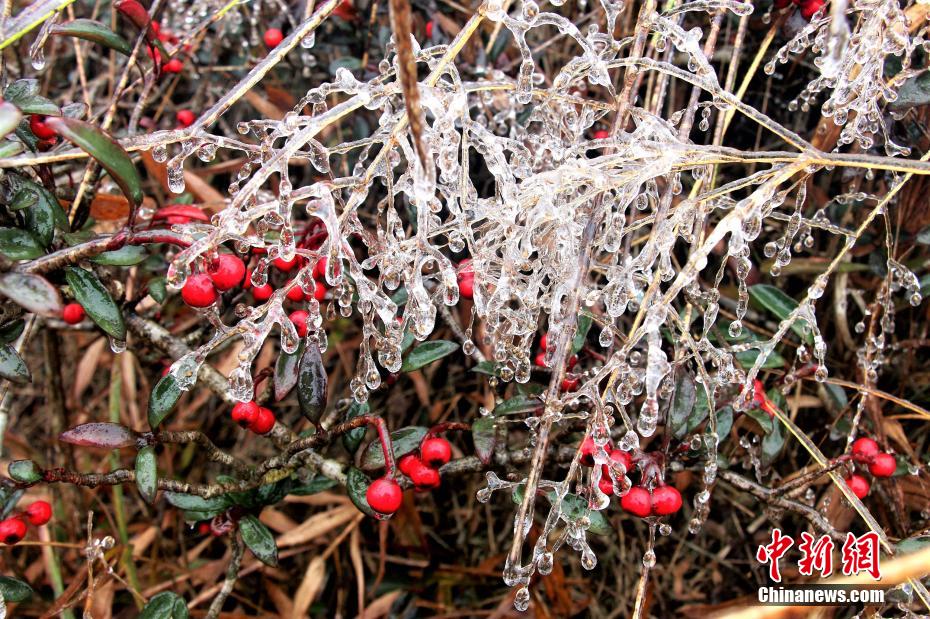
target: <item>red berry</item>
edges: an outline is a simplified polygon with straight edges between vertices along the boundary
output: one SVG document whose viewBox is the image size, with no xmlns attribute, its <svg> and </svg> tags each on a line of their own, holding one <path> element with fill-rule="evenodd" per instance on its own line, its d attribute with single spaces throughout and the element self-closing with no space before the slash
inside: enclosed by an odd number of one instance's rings
<svg viewBox="0 0 930 619">
<path fill-rule="evenodd" d="M 162 66 L 162 71 L 165 73 L 181 73 L 183 70 L 183 63 L 179 58 L 174 58 Z"/>
<path fill-rule="evenodd" d="M 882 452 L 875 455 L 868 467 L 871 474 L 877 477 L 889 477 L 893 475 L 897 467 L 897 463 L 895 457 L 891 454 Z"/>
<path fill-rule="evenodd" d="M 205 521 L 198 524 L 198 533 L 201 535 L 207 535 L 211 533 L 211 526 L 209 522 Z"/>
<path fill-rule="evenodd" d="M 541 350 L 546 351 L 548 348 L 548 333 L 544 333 L 541 338 L 539 343 Z"/>
<path fill-rule="evenodd" d="M 211 267 L 209 275 L 216 288 L 221 291 L 226 291 L 234 288 L 242 283 L 246 273 L 245 263 L 238 256 L 231 254 L 220 254 Z"/>
<path fill-rule="evenodd" d="M 319 281 L 316 281 L 313 296 L 315 300 L 320 301 L 324 301 L 328 288 L 327 290 L 326 286 Z"/>
<path fill-rule="evenodd" d="M 255 420 L 259 412 L 259 406 L 252 400 L 247 402 L 239 402 L 232 408 L 231 417 L 233 421 L 243 428 L 247 428 L 251 426 Z"/>
<path fill-rule="evenodd" d="M 851 474 L 845 481 L 847 485 L 858 498 L 862 499 L 867 496 L 870 490 L 870 485 L 867 479 L 861 475 L 857 474 Z"/>
<path fill-rule="evenodd" d="M 592 437 L 586 436 L 582 442 L 580 447 L 581 453 L 580 463 L 584 466 L 593 466 L 594 462 L 594 455 L 596 451 L 596 446 Z"/>
<path fill-rule="evenodd" d="M 85 310 L 79 303 L 73 302 L 65 305 L 62 311 L 62 319 L 68 324 L 78 324 L 85 318 Z"/>
<path fill-rule="evenodd" d="M 289 272 L 296 266 L 298 259 L 296 255 L 290 260 L 285 260 L 282 258 L 275 258 L 273 261 L 273 265 L 281 271 L 285 272 Z"/>
<path fill-rule="evenodd" d="M 580 378 L 576 376 L 568 376 L 561 381 L 561 387 L 562 391 L 567 392 L 572 392 L 578 389 L 580 382 Z"/>
<path fill-rule="evenodd" d="M 593 135 L 594 139 L 598 139 L 599 140 L 603 139 L 607 139 L 611 136 L 610 135 L 609 131 L 605 130 L 597 130 L 599 131 L 595 131 Z"/>
<path fill-rule="evenodd" d="M 428 21 L 426 24 L 425 29 L 426 37 L 427 39 L 431 39 L 433 35 L 434 28 L 434 24 L 433 21 Z"/>
<path fill-rule="evenodd" d="M 31 524 L 35 526 L 42 526 L 50 521 L 52 514 L 52 510 L 51 506 L 48 502 L 40 500 L 35 502 L 28 506 L 25 512 L 26 516 Z"/>
<path fill-rule="evenodd" d="M 27 530 L 26 525 L 21 518 L 15 517 L 0 521 L 0 539 L 4 544 L 11 545 L 16 544 L 24 538 Z"/>
<path fill-rule="evenodd" d="M 800 13 L 805 19 L 809 20 L 824 6 L 825 2 L 822 0 L 805 0 L 800 5 Z"/>
<path fill-rule="evenodd" d="M 265 45 L 269 48 L 273 48 L 280 44 L 283 40 L 284 36 L 281 30 L 276 28 L 271 28 L 265 31 L 263 38 Z"/>
<path fill-rule="evenodd" d="M 651 510 L 654 515 L 663 516 L 676 513 L 682 507 L 682 499 L 681 495 L 677 489 L 668 485 L 655 488 L 652 494 Z"/>
<path fill-rule="evenodd" d="M 548 367 L 545 361 L 545 352 L 541 352 L 536 355 L 534 362 L 538 367 Z"/>
<path fill-rule="evenodd" d="M 306 296 L 302 289 L 299 285 L 295 285 L 290 288 L 286 294 L 287 299 L 295 302 L 299 302 L 304 300 Z"/>
<path fill-rule="evenodd" d="M 417 489 L 423 491 L 438 488 L 441 484 L 441 479 L 438 470 L 430 467 L 421 461 L 418 461 L 413 467 L 409 476 Z"/>
<path fill-rule="evenodd" d="M 602 475 L 598 483 L 599 488 L 602 493 L 608 496 L 613 496 L 614 490 L 613 483 L 609 475 L 605 470 Z"/>
<path fill-rule="evenodd" d="M 274 415 L 270 409 L 264 407 L 260 407 L 253 421 L 250 425 L 248 429 L 257 434 L 262 435 L 266 434 L 272 430 L 276 420 Z"/>
<path fill-rule="evenodd" d="M 459 263 L 457 269 L 457 276 L 460 281 L 464 279 L 474 279 L 474 267 L 470 258 L 466 258 Z"/>
<path fill-rule="evenodd" d="M 632 457 L 629 453 L 619 449 L 615 449 L 609 452 L 609 459 L 614 462 L 620 463 L 628 474 L 633 468 L 633 461 Z"/>
<path fill-rule="evenodd" d="M 627 512 L 642 518 L 650 515 L 652 510 L 650 493 L 644 488 L 640 486 L 633 486 L 621 499 L 621 508 Z"/>
<path fill-rule="evenodd" d="M 399 460 L 397 465 L 400 471 L 408 477 L 412 477 L 415 470 L 422 465 L 422 462 L 417 455 L 411 453 L 404 456 Z"/>
<path fill-rule="evenodd" d="M 851 453 L 856 461 L 865 462 L 871 461 L 879 452 L 880 450 L 877 442 L 872 439 L 867 437 L 863 437 L 856 440 L 852 445 Z"/>
<path fill-rule="evenodd" d="M 270 284 L 267 283 L 261 286 L 256 286 L 252 288 L 252 292 L 253 298 L 257 301 L 265 301 L 269 299 L 272 295 L 274 291 Z"/>
<path fill-rule="evenodd" d="M 190 306 L 197 308 L 204 308 L 213 304 L 217 299 L 217 291 L 209 275 L 203 273 L 193 275 L 188 278 L 181 291 L 181 295 L 184 302 Z"/>
<path fill-rule="evenodd" d="M 293 324 L 300 338 L 306 337 L 308 330 L 308 322 L 309 312 L 302 310 L 293 311 L 289 316 L 289 318 Z"/>
<path fill-rule="evenodd" d="M 429 466 L 437 468 L 449 462 L 451 458 L 451 446 L 447 440 L 441 437 L 433 437 L 425 440 L 421 443 L 420 450 L 421 459 Z"/>
<path fill-rule="evenodd" d="M 568 360 L 566 364 L 567 371 L 571 371 L 577 364 L 578 360 L 578 356 L 576 355 L 572 355 Z"/>
<path fill-rule="evenodd" d="M 176 114 L 176 120 L 181 126 L 185 128 L 191 126 L 196 120 L 196 116 L 191 110 L 185 109 L 181 109 Z"/>
<path fill-rule="evenodd" d="M 366 499 L 370 507 L 377 512 L 384 514 L 392 514 L 400 508 L 402 501 L 402 490 L 396 481 L 385 477 L 375 480 L 368 488 L 366 492 Z"/>
<path fill-rule="evenodd" d="M 474 277 L 466 277 L 459 280 L 459 288 L 460 296 L 467 299 L 473 299 L 474 293 Z"/>
<path fill-rule="evenodd" d="M 29 128 L 36 137 L 42 140 L 51 140 L 57 137 L 57 133 L 45 124 L 45 116 L 33 114 L 30 118 Z"/>
</svg>

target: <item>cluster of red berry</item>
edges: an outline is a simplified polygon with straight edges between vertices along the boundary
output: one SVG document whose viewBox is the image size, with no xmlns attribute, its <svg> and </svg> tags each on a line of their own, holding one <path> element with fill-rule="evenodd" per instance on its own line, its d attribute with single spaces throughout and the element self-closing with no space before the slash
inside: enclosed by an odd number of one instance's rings
<svg viewBox="0 0 930 619">
<path fill-rule="evenodd" d="M 276 421 L 275 416 L 271 410 L 265 407 L 261 407 L 254 401 L 240 402 L 235 405 L 231 412 L 231 419 L 240 426 L 253 432 L 259 435 L 264 435 L 271 431 Z"/>
<path fill-rule="evenodd" d="M 451 460 L 451 446 L 446 439 L 427 435 L 421 443 L 418 454 L 407 454 L 400 459 L 398 467 L 413 483 L 417 490 L 425 491 L 437 488 L 440 484 L 439 468 Z M 366 499 L 370 507 L 378 513 L 389 515 L 395 513 L 402 505 L 402 488 L 393 478 L 386 476 L 372 482 L 366 492 Z"/>
<path fill-rule="evenodd" d="M 866 465 L 870 473 L 876 478 L 891 477 L 896 471 L 897 463 L 893 455 L 880 450 L 878 444 L 871 438 L 863 437 L 855 441 L 852 446 L 852 459 L 856 462 Z M 845 481 L 856 496 L 861 499 L 868 495 L 870 488 L 869 481 L 862 475 L 853 472 Z"/>
<path fill-rule="evenodd" d="M 166 63 L 162 64 L 162 59 L 160 50 L 156 47 L 148 45 L 147 50 L 148 54 L 156 64 L 160 64 L 162 73 L 171 73 L 176 74 L 182 72 L 184 67 L 183 61 L 177 57 L 172 58 Z M 152 21 L 151 26 L 154 33 L 158 40 L 163 43 L 169 43 L 176 45 L 180 42 L 179 38 L 167 30 L 162 30 L 160 23 L 156 21 Z M 185 44 L 184 51 L 190 52 L 190 46 Z"/>
<path fill-rule="evenodd" d="M 540 338 L 540 350 L 535 357 L 534 362 L 538 367 L 549 367 L 545 360 L 546 352 L 548 349 L 548 332 Z M 580 386 L 580 377 L 573 374 L 566 374 L 561 383 L 561 387 L 562 391 L 574 391 Z M 577 355 L 573 355 L 567 360 L 566 369 L 569 373 L 574 368 L 578 361 Z"/>
<path fill-rule="evenodd" d="M 473 299 L 474 283 L 475 274 L 471 259 L 466 258 L 461 261 L 458 266 L 457 277 L 460 296 L 469 299 Z"/>
<path fill-rule="evenodd" d="M 16 544 L 25 537 L 27 530 L 27 523 L 38 527 L 48 523 L 52 515 L 52 508 L 48 502 L 39 500 L 31 504 L 22 512 L 0 521 L 0 542 L 9 545 Z"/>
</svg>

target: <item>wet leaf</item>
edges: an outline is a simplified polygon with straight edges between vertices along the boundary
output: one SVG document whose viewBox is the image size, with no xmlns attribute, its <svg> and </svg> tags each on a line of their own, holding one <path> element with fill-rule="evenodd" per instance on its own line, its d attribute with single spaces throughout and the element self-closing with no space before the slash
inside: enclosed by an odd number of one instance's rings
<svg viewBox="0 0 930 619">
<path fill-rule="evenodd" d="M 30 78 L 15 81 L 4 90 L 3 99 L 14 105 L 24 114 L 52 115 L 57 117 L 61 112 L 60 108 L 48 99 L 38 94 L 39 88 L 38 80 Z"/>
<path fill-rule="evenodd" d="M 188 619 L 189 613 L 184 599 L 172 592 L 165 591 L 154 595 L 148 602 L 138 616 L 138 619 Z"/>
<path fill-rule="evenodd" d="M 597 535 L 607 535 L 613 533 L 613 529 L 604 516 L 602 512 L 594 511 L 588 509 L 587 502 L 584 498 L 574 494 L 566 494 L 562 502 L 562 516 L 571 522 L 576 522 L 587 515 L 590 523 L 588 531 Z M 547 494 L 551 504 L 556 499 L 556 495 L 553 491 Z"/>
<path fill-rule="evenodd" d="M 593 321 L 591 316 L 584 313 L 578 315 L 576 331 L 573 338 L 571 350 L 573 354 L 577 354 L 583 347 L 590 329 Z"/>
<path fill-rule="evenodd" d="M 34 461 L 30 460 L 14 460 L 8 466 L 8 473 L 9 477 L 16 481 L 24 483 L 34 483 L 42 479 L 42 471 Z"/>
<path fill-rule="evenodd" d="M 49 34 L 61 36 L 70 36 L 94 42 L 128 56 L 132 54 L 132 47 L 128 41 L 105 25 L 100 22 L 88 19 L 76 19 L 69 22 L 54 26 Z"/>
<path fill-rule="evenodd" d="M 492 361 L 484 361 L 477 363 L 474 367 L 470 368 L 472 372 L 493 376 L 499 376 L 499 373 L 501 365 L 499 363 Z"/>
<path fill-rule="evenodd" d="M 12 260 L 30 260 L 36 258 L 45 254 L 45 250 L 37 238 L 30 232 L 16 228 L 12 228 L 0 227 L 0 252 L 8 258 Z"/>
<path fill-rule="evenodd" d="M 140 494 L 147 503 L 153 503 L 157 493 L 157 470 L 155 448 L 150 445 L 144 447 L 138 451 L 135 461 L 135 466 L 136 484 Z"/>
<path fill-rule="evenodd" d="M 297 349 L 292 353 L 288 353 L 281 351 L 277 358 L 273 380 L 275 401 L 279 401 L 285 398 L 297 383 L 299 363 L 304 351 L 305 343 L 302 339 Z"/>
<path fill-rule="evenodd" d="M 530 413 L 542 409 L 543 405 L 541 401 L 538 397 L 526 395 L 518 395 L 514 397 L 504 401 L 499 404 L 494 408 L 493 412 L 495 416 L 511 415 L 514 414 L 521 415 Z"/>
<path fill-rule="evenodd" d="M 18 339 L 24 330 L 25 326 L 25 321 L 22 319 L 17 319 L 0 327 L 0 342 L 7 344 L 11 343 Z"/>
<path fill-rule="evenodd" d="M 27 311 L 46 317 L 58 317 L 62 309 L 62 304 L 58 289 L 41 276 L 37 275 L 15 272 L 8 272 L 0 276 L 0 293 L 19 305 Z"/>
<path fill-rule="evenodd" d="M 418 449 L 421 442 L 428 430 L 426 427 L 414 426 L 409 426 L 396 430 L 390 434 L 395 461 L 401 457 Z M 383 450 L 379 439 L 374 439 L 365 449 L 360 462 L 361 469 L 367 471 L 376 470 L 385 466 Z"/>
<path fill-rule="evenodd" d="M 293 486 L 288 489 L 288 494 L 299 496 L 309 496 L 332 488 L 338 485 L 336 481 L 320 475 L 315 477 L 305 484 Z"/>
<path fill-rule="evenodd" d="M 23 359 L 12 346 L 5 344 L 0 347 L 0 376 L 17 384 L 28 384 L 31 380 L 31 374 Z"/>
<path fill-rule="evenodd" d="M 308 340 L 299 364 L 297 385 L 299 405 L 302 413 L 307 419 L 316 424 L 326 407 L 327 399 L 328 379 L 318 345 L 315 341 Z"/>
<path fill-rule="evenodd" d="M 688 433 L 688 420 L 694 408 L 696 399 L 696 387 L 693 377 L 686 371 L 681 371 L 676 379 L 675 392 L 668 412 L 670 428 L 674 437 L 680 440 Z"/>
<path fill-rule="evenodd" d="M 771 432 L 767 433 L 762 441 L 761 450 L 761 460 L 763 465 L 768 465 L 775 461 L 785 442 L 780 423 L 774 423 Z"/>
<path fill-rule="evenodd" d="M 749 288 L 750 297 L 753 302 L 766 309 L 784 322 L 798 306 L 797 302 L 779 289 L 773 286 L 764 284 L 756 284 Z M 814 338 L 809 331 L 805 331 L 804 320 L 797 320 L 791 324 L 791 329 L 805 341 L 812 343 Z"/>
<path fill-rule="evenodd" d="M 127 245 L 119 249 L 103 253 L 90 259 L 93 263 L 110 266 L 132 266 L 143 262 L 148 256 L 147 251 L 142 246 L 135 246 Z"/>
<path fill-rule="evenodd" d="M 4 601 L 10 603 L 20 603 L 30 598 L 33 594 L 33 590 L 30 585 L 23 581 L 9 576 L 0 576 L 0 592 Z"/>
<path fill-rule="evenodd" d="M 273 567 L 278 565 L 278 550 L 273 536 L 267 527 L 253 515 L 249 514 L 243 517 L 239 522 L 240 532 L 244 543 L 261 562 Z"/>
<path fill-rule="evenodd" d="M 148 421 L 151 428 L 156 429 L 162 422 L 178 401 L 182 393 L 182 391 L 178 385 L 176 380 L 170 373 L 163 376 L 153 388 L 150 397 L 148 407 Z"/>
<path fill-rule="evenodd" d="M 107 134 L 89 123 L 72 118 L 56 117 L 47 119 L 46 123 L 50 128 L 98 161 L 103 168 L 107 171 L 133 205 L 138 206 L 142 203 L 143 197 L 140 177 L 128 153 Z"/>
<path fill-rule="evenodd" d="M 155 277 L 148 282 L 148 293 L 153 299 L 159 303 L 163 303 L 167 297 L 167 283 L 165 277 Z"/>
<path fill-rule="evenodd" d="M 369 516 L 380 520 L 385 519 L 385 516 L 377 512 L 370 507 L 367 501 L 366 493 L 371 482 L 367 476 L 361 471 L 354 467 L 349 467 L 347 474 L 346 488 L 348 496 L 355 506 L 363 513 Z"/>
<path fill-rule="evenodd" d="M 458 343 L 442 340 L 434 341 L 424 342 L 412 350 L 406 357 L 403 362 L 401 369 L 402 372 L 412 372 L 432 363 L 456 351 L 459 347 Z"/>
<path fill-rule="evenodd" d="M 233 505 L 228 496 L 222 495 L 206 499 L 196 495 L 167 491 L 164 494 L 165 499 L 173 506 L 186 511 L 191 511 L 216 514 L 221 513 Z"/>
<path fill-rule="evenodd" d="M 487 465 L 491 460 L 497 443 L 496 436 L 496 426 L 494 418 L 489 416 L 477 418 L 473 423 L 471 427 L 473 441 L 476 455 L 483 464 Z"/>
<path fill-rule="evenodd" d="M 139 435 L 130 429 L 120 424 L 105 422 L 94 422 L 79 425 L 60 434 L 58 439 L 62 442 L 80 446 L 104 449 L 118 449 L 136 445 Z"/>
<path fill-rule="evenodd" d="M 349 431 L 342 435 L 342 442 L 347 451 L 354 454 L 357 450 L 366 433 L 367 428 L 364 426 Z M 350 406 L 346 413 L 344 421 L 349 421 L 354 418 L 360 416 L 370 414 L 370 407 L 367 402 L 363 403 L 353 402 Z"/>
<path fill-rule="evenodd" d="M 4 136 L 15 130 L 22 118 L 22 115 L 19 109 L 11 103 L 5 101 L 0 103 L 0 136 Z"/>
<path fill-rule="evenodd" d="M 733 409 L 729 406 L 725 406 L 716 412 L 716 422 L 717 428 L 718 444 L 727 439 L 733 422 Z"/>
<path fill-rule="evenodd" d="M 118 306 L 104 286 L 93 272 L 77 267 L 66 267 L 65 276 L 75 298 L 83 307 L 90 318 L 105 332 L 117 340 L 125 341 L 126 335 L 126 328 L 122 315 Z"/>
<path fill-rule="evenodd" d="M 763 434 L 768 434 L 772 431 L 773 425 L 773 421 L 769 414 L 760 408 L 752 408 L 745 411 L 747 416 L 756 421 L 762 429 Z"/>
</svg>

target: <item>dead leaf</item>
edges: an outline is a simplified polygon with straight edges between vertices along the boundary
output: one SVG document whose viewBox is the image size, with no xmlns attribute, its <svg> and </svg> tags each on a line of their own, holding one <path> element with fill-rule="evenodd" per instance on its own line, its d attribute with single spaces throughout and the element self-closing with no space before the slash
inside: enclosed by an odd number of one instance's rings
<svg viewBox="0 0 930 619">
<path fill-rule="evenodd" d="M 358 512 L 354 506 L 346 505 L 346 506 L 333 509 L 313 515 L 308 519 L 295 528 L 277 537 L 277 546 L 281 548 L 307 543 L 341 526 L 351 520 Z"/>
<path fill-rule="evenodd" d="M 304 617 L 308 616 L 307 611 L 314 600 L 321 590 L 324 582 L 325 572 L 325 561 L 320 555 L 313 558 L 308 566 L 303 579 L 294 597 L 294 603 L 291 617 Z"/>
</svg>

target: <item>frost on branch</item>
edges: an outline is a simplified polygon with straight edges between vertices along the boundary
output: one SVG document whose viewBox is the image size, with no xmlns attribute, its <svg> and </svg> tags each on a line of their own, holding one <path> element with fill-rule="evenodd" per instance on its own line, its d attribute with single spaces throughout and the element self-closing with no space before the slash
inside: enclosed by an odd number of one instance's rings
<svg viewBox="0 0 930 619">
<path fill-rule="evenodd" d="M 240 124 L 241 140 L 219 137 L 197 128 L 172 150 L 158 149 L 153 157 L 167 162 L 171 190 L 184 190 L 183 163 L 193 155 L 208 162 L 220 148 L 241 152 L 248 159 L 229 186 L 230 202 L 210 223 L 177 227 L 192 243 L 171 258 L 168 283 L 179 288 L 191 274 L 205 270 L 225 242 L 262 256 L 250 275 L 252 286 L 264 285 L 274 262 L 299 259 L 291 281 L 258 307 L 238 307 L 236 323 L 225 325 L 214 307 L 203 311 L 216 329 L 210 341 L 174 364 L 172 372 L 183 388 L 191 388 L 199 366 L 218 345 L 236 337 L 245 341 L 230 382 L 236 399 L 252 398 L 252 362 L 266 339 L 278 329 L 281 349 L 293 353 L 300 340 L 282 305 L 291 287 L 309 294 L 309 334 L 325 351 L 324 317 L 357 313 L 364 329 L 352 391 L 359 402 L 382 383 L 379 370 L 399 371 L 404 332 L 425 341 L 435 328 L 438 306 L 459 303 L 459 262 L 469 258 L 475 275 L 473 323 L 466 330 L 466 353 L 479 343 L 491 351 L 501 379 L 523 383 L 530 379 L 532 343 L 541 327 L 549 333 L 545 362 L 553 369 L 541 416 L 527 417 L 533 455 L 526 479 L 506 483 L 491 472 L 478 500 L 488 500 L 493 490 L 508 489 L 520 495 L 504 580 L 519 588 L 515 605 L 526 608 L 530 576 L 552 570 L 553 552 L 565 544 L 579 552 L 583 567 L 593 569 L 597 559 L 586 538 L 594 516 L 610 502 L 598 483 L 605 473 L 618 496 L 630 489 L 630 475 L 640 475 L 649 488 L 664 484 L 659 462 L 631 472 L 609 459 L 606 447 L 614 436 L 621 450 L 637 454 L 664 420 L 680 375 L 692 376 L 712 412 L 718 399 L 731 400 L 738 411 L 749 403 L 754 378 L 789 329 L 801 332 L 817 364 L 816 378 L 826 379 L 826 345 L 817 328 L 815 305 L 826 287 L 828 273 L 817 278 L 800 304 L 781 317 L 775 336 L 744 339 L 743 321 L 749 309 L 749 277 L 761 269 L 752 256 L 773 258 L 768 271 L 774 277 L 815 243 L 814 234 L 837 237 L 845 253 L 859 235 L 846 221 L 831 221 L 826 209 L 807 214 L 807 181 L 818 169 L 838 162 L 724 90 L 704 51 L 706 31 L 685 25 L 698 12 L 746 17 L 753 5 L 733 0 L 690 2 L 671 14 L 645 14 L 642 34 L 684 61 L 671 62 L 630 53 L 633 39 L 613 39 L 613 28 L 580 30 L 563 17 L 527 1 L 508 14 L 500 2 L 489 2 L 450 45 L 413 50 L 426 77 L 419 84 L 429 165 L 423 170 L 414 151 L 392 47 L 374 79 L 361 83 L 346 69 L 338 69 L 334 81 L 312 89 L 281 121 L 257 120 Z M 850 40 L 863 46 L 848 58 L 868 66 L 836 66 L 821 58 L 824 75 L 808 92 L 834 89 L 828 107 L 838 123 L 857 113 L 843 133 L 868 148 L 878 127 L 877 100 L 892 97 L 872 56 L 913 50 L 892 9 L 872 18 L 862 1 L 848 10 L 864 14 Z M 454 58 L 476 20 L 486 19 L 508 28 L 522 56 L 515 77 L 493 69 L 485 75 L 460 72 Z M 544 470 L 554 428 L 581 419 L 594 446 L 592 467 L 582 468 L 577 454 L 563 480 L 548 479 Z M 615 87 L 636 74 L 691 84 L 695 93 L 691 103 L 664 116 Z M 785 152 L 754 153 L 728 148 L 708 135 L 712 116 L 718 125 L 733 113 L 741 113 L 781 140 Z M 592 317 L 604 360 L 585 368 L 577 391 L 561 390 L 581 313 Z M 577 55 L 545 77 L 535 63 L 526 35 L 537 27 L 571 40 Z M 690 528 L 695 533 L 705 519 L 717 469 L 717 428 L 714 414 L 698 439 L 706 462 Z M 371 136 L 339 144 L 324 144 L 323 131 L 365 109 L 380 115 Z M 816 32 L 816 50 L 829 53 L 827 22 L 821 13 L 788 49 L 800 52 Z M 921 301 L 914 276 L 896 262 L 894 286 Z M 294 187 L 289 166 L 306 162 L 317 172 L 315 183 Z M 721 163 L 743 167 L 746 175 L 720 185 L 712 171 Z M 332 302 L 311 300 L 323 259 Z M 544 523 L 528 558 L 523 545 L 540 505 Z M 491 188 L 474 184 L 479 168 L 495 179 Z M 585 96 L 589 85 L 608 91 L 605 101 Z M 611 24 L 624 5 L 603 3 Z M 651 536 L 671 530 L 651 517 Z M 721 296 L 721 286 L 735 286 L 735 303 Z M 607 137 L 592 138 L 595 128 L 611 126 Z M 754 361 L 744 365 L 737 355 L 755 351 Z M 865 167 L 864 160 L 845 160 L 847 165 Z"/>
</svg>

